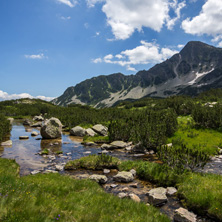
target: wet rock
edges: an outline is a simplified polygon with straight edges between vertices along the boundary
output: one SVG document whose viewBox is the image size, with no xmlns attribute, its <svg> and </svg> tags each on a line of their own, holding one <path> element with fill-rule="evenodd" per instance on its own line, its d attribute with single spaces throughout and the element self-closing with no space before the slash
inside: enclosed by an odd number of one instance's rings
<svg viewBox="0 0 222 222">
<path fill-rule="evenodd" d="M 124 187 L 124 189 L 123 187 L 121 191 L 124 192 L 128 192 L 129 190 L 129 188 L 128 187 Z"/>
<path fill-rule="evenodd" d="M 167 187 L 167 195 L 174 195 L 177 191 L 177 189 L 173 187 Z"/>
<path fill-rule="evenodd" d="M 108 154 L 109 152 L 110 151 L 104 150 L 100 153 L 104 154 Z"/>
<path fill-rule="evenodd" d="M 36 138 L 36 140 L 41 140 L 41 138 Z"/>
<path fill-rule="evenodd" d="M 97 134 L 93 129 L 89 128 L 87 129 L 86 130 L 86 135 L 93 137 L 94 136 Z"/>
<path fill-rule="evenodd" d="M 132 169 L 128 172 L 131 172 L 134 177 L 136 176 L 136 170 Z"/>
<path fill-rule="evenodd" d="M 23 123 L 23 125 L 30 126 L 31 125 L 31 121 L 27 119 L 25 119 Z"/>
<path fill-rule="evenodd" d="M 73 128 L 70 130 L 70 135 L 82 137 L 86 135 L 86 130 L 83 128 L 79 126 L 77 126 Z"/>
<path fill-rule="evenodd" d="M 42 122 L 38 122 L 33 124 L 32 123 L 31 127 L 42 127 Z"/>
<path fill-rule="evenodd" d="M 95 132 L 103 136 L 106 136 L 108 133 L 108 128 L 100 124 L 96 124 L 98 125 L 94 125 L 92 128 Z"/>
<path fill-rule="evenodd" d="M 31 133 L 31 136 L 38 136 L 40 134 L 38 132 L 34 131 Z"/>
<path fill-rule="evenodd" d="M 128 147 L 126 147 L 125 150 L 129 152 L 133 151 L 132 150 L 132 147 L 130 146 Z"/>
<path fill-rule="evenodd" d="M 66 153 L 66 155 L 71 156 L 73 154 L 70 152 L 68 153 Z"/>
<path fill-rule="evenodd" d="M 53 173 L 58 173 L 58 171 L 52 170 L 46 170 L 42 173 L 46 174 Z"/>
<path fill-rule="evenodd" d="M 50 155 L 47 157 L 51 160 L 55 160 L 57 158 L 55 157 L 56 156 Z"/>
<path fill-rule="evenodd" d="M 10 123 L 11 125 L 13 123 L 14 119 L 15 118 L 7 118 L 7 119 Z"/>
<path fill-rule="evenodd" d="M 128 194 L 124 193 L 125 192 L 120 192 L 118 195 L 119 198 L 122 199 L 128 197 Z"/>
<path fill-rule="evenodd" d="M 115 141 L 110 144 L 112 149 L 121 149 L 127 147 L 127 143 L 126 143 L 122 141 Z"/>
<path fill-rule="evenodd" d="M 84 142 L 83 144 L 86 146 L 96 146 L 97 144 L 93 142 Z"/>
<path fill-rule="evenodd" d="M 44 119 L 41 115 L 39 116 L 34 116 L 33 121 L 44 121 Z"/>
<path fill-rule="evenodd" d="M 141 199 L 135 194 L 131 193 L 132 194 L 129 194 L 130 199 L 132 199 L 134 201 L 139 203 L 140 201 L 141 203 Z"/>
<path fill-rule="evenodd" d="M 133 188 L 137 188 L 138 187 L 138 183 L 135 183 L 128 185 Z"/>
<path fill-rule="evenodd" d="M 152 150 L 150 150 L 149 153 L 151 155 L 155 154 L 156 153 Z"/>
<path fill-rule="evenodd" d="M 29 136 L 19 136 L 20 141 L 21 140 L 24 140 L 29 139 Z"/>
<path fill-rule="evenodd" d="M 102 144 L 101 149 L 103 150 L 107 150 L 111 149 L 111 145 L 107 144 Z"/>
<path fill-rule="evenodd" d="M 144 154 L 135 154 L 132 156 L 136 157 L 140 157 L 146 155 Z"/>
<path fill-rule="evenodd" d="M 108 169 L 104 169 L 103 172 L 105 174 L 109 174 L 110 172 L 110 170 Z"/>
<path fill-rule="evenodd" d="M 152 189 L 147 193 L 149 202 L 150 203 L 155 206 L 157 206 L 165 204 L 167 202 L 166 189 L 161 187 L 153 189 Z"/>
<path fill-rule="evenodd" d="M 107 177 L 103 175 L 99 175 L 93 174 L 95 175 L 92 175 L 88 178 L 91 180 L 93 180 L 97 182 L 97 183 L 104 184 L 108 181 Z"/>
<path fill-rule="evenodd" d="M 46 121 L 44 125 L 41 128 L 41 132 L 40 130 L 41 136 L 45 139 L 53 139 L 60 138 L 61 136 L 62 129 L 62 125 L 59 119 L 55 118 L 50 118 L 50 119 Z"/>
<path fill-rule="evenodd" d="M 64 167 L 65 166 L 59 165 L 55 165 L 56 171 L 63 171 Z"/>
<path fill-rule="evenodd" d="M 135 179 L 134 178 L 131 172 L 121 171 L 123 172 L 120 172 L 112 178 L 115 179 L 113 180 L 120 182 L 127 182 L 125 183 L 131 182 Z"/>
<path fill-rule="evenodd" d="M 40 171 L 39 170 L 35 170 L 31 172 L 31 175 L 34 175 L 40 173 Z"/>
<path fill-rule="evenodd" d="M 32 132 L 32 129 L 30 128 L 26 128 L 25 131 L 28 132 Z"/>
<path fill-rule="evenodd" d="M 91 154 L 91 151 L 85 151 L 87 152 L 83 152 L 83 154 Z"/>
<path fill-rule="evenodd" d="M 176 210 L 175 209 L 174 220 L 176 222 L 196 222 L 197 220 L 196 215 L 191 212 L 190 212 L 184 208 L 180 208 Z"/>
<path fill-rule="evenodd" d="M 115 188 L 119 185 L 115 184 L 111 184 L 110 186 L 111 188 Z"/>
<path fill-rule="evenodd" d="M 1 146 L 12 146 L 12 140 L 8 140 L 8 141 L 3 142 L 2 141 Z"/>
</svg>

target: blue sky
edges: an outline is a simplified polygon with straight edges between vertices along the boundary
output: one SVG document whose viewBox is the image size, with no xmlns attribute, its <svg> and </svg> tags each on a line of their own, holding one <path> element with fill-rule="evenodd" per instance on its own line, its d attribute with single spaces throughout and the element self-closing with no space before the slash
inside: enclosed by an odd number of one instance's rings
<svg viewBox="0 0 222 222">
<path fill-rule="evenodd" d="M 0 0 L 0 100 L 28 97 L 36 97 L 46 99 L 50 99 L 61 95 L 67 87 L 75 85 L 84 80 L 95 76 L 121 72 L 126 75 L 133 74 L 142 69 L 148 69 L 155 64 L 163 61 L 181 50 L 188 41 L 195 40 L 201 41 L 222 48 L 222 0 L 102 0 Z"/>
</svg>

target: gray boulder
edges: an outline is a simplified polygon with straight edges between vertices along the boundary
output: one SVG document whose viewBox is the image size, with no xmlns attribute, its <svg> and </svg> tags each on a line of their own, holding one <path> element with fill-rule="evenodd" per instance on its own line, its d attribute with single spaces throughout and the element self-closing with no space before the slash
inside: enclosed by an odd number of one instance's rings
<svg viewBox="0 0 222 222">
<path fill-rule="evenodd" d="M 177 189 L 173 187 L 167 187 L 167 195 L 175 195 L 173 194 L 177 193 Z"/>
<path fill-rule="evenodd" d="M 38 132 L 34 131 L 32 133 L 31 131 L 31 136 L 34 136 L 32 137 L 37 136 L 40 134 Z"/>
<path fill-rule="evenodd" d="M 176 222 L 196 222 L 197 220 L 196 215 L 191 212 L 190 212 L 184 208 L 180 208 L 176 210 L 175 209 L 174 220 Z"/>
<path fill-rule="evenodd" d="M 122 199 L 128 197 L 128 194 L 124 193 L 125 192 L 120 192 L 118 195 L 119 198 Z"/>
<path fill-rule="evenodd" d="M 107 150 L 111 149 L 111 145 L 107 144 L 102 144 L 101 149 L 103 150 Z"/>
<path fill-rule="evenodd" d="M 8 141 L 3 142 L 2 141 L 1 146 L 12 146 L 12 140 L 8 140 Z"/>
<path fill-rule="evenodd" d="M 129 194 L 130 199 L 132 199 L 134 201 L 139 203 L 140 201 L 141 203 L 141 199 L 135 194 L 131 193 L 132 194 Z"/>
<path fill-rule="evenodd" d="M 121 171 L 123 172 L 118 172 L 118 174 L 113 177 L 114 180 L 120 182 L 127 182 L 125 183 L 132 182 L 134 179 L 133 174 L 131 172 Z"/>
<path fill-rule="evenodd" d="M 35 116 L 33 119 L 33 121 L 44 121 L 44 118 L 41 116 Z"/>
<path fill-rule="evenodd" d="M 59 119 L 55 118 L 51 117 L 53 118 L 51 118 L 45 122 L 45 123 L 41 128 L 40 132 L 42 137 L 45 139 L 51 139 L 60 138 L 61 136 L 62 129 L 62 125 Z"/>
<path fill-rule="evenodd" d="M 13 123 L 14 119 L 15 118 L 7 118 L 7 119 L 10 123 L 11 125 Z"/>
<path fill-rule="evenodd" d="M 111 147 L 109 148 L 117 149 L 121 149 L 127 147 L 127 143 L 126 143 L 122 141 L 115 141 L 110 144 Z"/>
<path fill-rule="evenodd" d="M 90 176 L 89 179 L 92 180 L 96 181 L 97 183 L 104 184 L 108 181 L 107 177 L 103 175 L 98 175 L 94 174 Z"/>
<path fill-rule="evenodd" d="M 86 135 L 86 130 L 79 126 L 77 126 L 73 128 L 70 130 L 70 135 L 82 137 Z"/>
<path fill-rule="evenodd" d="M 86 130 L 86 135 L 93 137 L 94 136 L 97 134 L 93 129 L 89 128 L 87 129 Z"/>
<path fill-rule="evenodd" d="M 160 187 L 158 188 L 152 189 L 147 193 L 149 202 L 150 203 L 155 206 L 157 206 L 165 204 L 167 202 L 167 198 L 166 194 L 167 190 L 164 188 Z"/>
<path fill-rule="evenodd" d="M 108 133 L 108 128 L 100 124 L 96 124 L 98 125 L 94 125 L 92 128 L 95 132 L 103 136 L 106 136 Z"/>
</svg>

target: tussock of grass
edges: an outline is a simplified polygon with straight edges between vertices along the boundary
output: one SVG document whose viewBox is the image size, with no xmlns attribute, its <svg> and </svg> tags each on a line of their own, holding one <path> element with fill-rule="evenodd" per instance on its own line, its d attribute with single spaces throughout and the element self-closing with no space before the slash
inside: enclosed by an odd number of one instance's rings
<svg viewBox="0 0 222 222">
<path fill-rule="evenodd" d="M 120 163 L 120 161 L 119 159 L 108 155 L 103 154 L 101 155 L 90 155 L 76 160 L 70 161 L 65 165 L 65 169 L 68 170 L 79 169 L 81 168 L 95 170 L 106 168 L 111 168 L 116 169 Z"/>
<path fill-rule="evenodd" d="M 0 178 L 0 221 L 17 222 L 32 221 L 36 222 L 49 221 L 71 221 L 86 222 L 90 221 L 107 222 L 111 221 L 126 222 L 134 221 L 141 222 L 166 222 L 170 221 L 167 217 L 163 215 L 156 209 L 152 207 L 148 207 L 144 204 L 139 204 L 127 199 L 122 200 L 115 196 L 105 193 L 101 187 L 94 182 L 87 180 L 75 180 L 67 176 L 62 176 L 58 174 L 52 174 L 44 175 L 42 174 L 26 176 L 21 178 L 17 178 L 18 165 L 13 161 L 0 159 L 0 167 L 1 171 Z M 11 180 L 8 180 L 7 176 L 11 176 Z"/>
</svg>

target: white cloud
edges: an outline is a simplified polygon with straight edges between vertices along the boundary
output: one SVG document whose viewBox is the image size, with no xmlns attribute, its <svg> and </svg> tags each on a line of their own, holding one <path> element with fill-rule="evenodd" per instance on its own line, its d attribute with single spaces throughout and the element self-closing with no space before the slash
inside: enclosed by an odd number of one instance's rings
<svg viewBox="0 0 222 222">
<path fill-rule="evenodd" d="M 180 17 L 181 8 L 185 7 L 185 1 L 171 0 L 110 0 L 87 0 L 88 7 L 93 7 L 96 3 L 100 2 L 104 2 L 102 9 L 106 15 L 107 19 L 107 23 L 112 29 L 115 39 L 121 39 L 123 40 L 129 38 L 136 30 L 140 32 L 144 26 L 145 27 L 150 28 L 158 32 L 162 29 L 163 25 L 166 24 L 169 29 L 172 29 L 176 22 Z M 176 13 L 176 17 L 172 19 L 169 15 L 171 9 Z"/>
<path fill-rule="evenodd" d="M 103 60 L 100 58 L 95 58 L 97 59 L 93 59 L 92 62 L 98 64 L 96 63 L 101 63 Z"/>
<path fill-rule="evenodd" d="M 207 34 L 207 35 L 215 37 L 214 40 L 218 36 L 222 34 L 222 22 L 221 24 L 222 18 L 222 1 L 220 0 L 207 0 L 203 6 L 201 12 L 196 16 L 192 18 L 188 18 L 182 22 L 182 27 L 186 33 L 192 34 L 195 35 L 200 35 Z"/>
<path fill-rule="evenodd" d="M 77 0 L 57 0 L 57 2 L 62 3 L 72 8 L 75 7 L 78 2 Z"/>
<path fill-rule="evenodd" d="M 31 94 L 26 93 L 16 94 L 8 94 L 8 93 L 1 90 L 0 91 L 0 101 L 9 100 L 15 99 L 28 98 L 32 99 L 35 98 L 44 100 L 48 101 L 52 101 L 50 100 L 54 99 L 54 97 L 38 96 L 35 97 L 30 95 Z"/>
<path fill-rule="evenodd" d="M 89 7 L 94 7 L 96 3 L 100 3 L 106 1 L 104 0 L 86 0 L 88 8 Z"/>
<path fill-rule="evenodd" d="M 68 17 L 62 16 L 60 16 L 60 19 L 65 20 L 70 20 L 71 18 L 71 16 L 66 16 Z"/>
<path fill-rule="evenodd" d="M 136 48 L 123 51 L 120 53 L 116 55 L 109 54 L 107 55 L 102 59 L 103 58 L 98 58 L 92 61 L 95 63 L 102 62 L 113 64 L 117 64 L 121 66 L 125 66 L 127 70 L 133 71 L 137 71 L 136 70 L 132 65 L 146 64 L 153 64 L 161 62 L 167 59 L 178 52 L 177 50 L 173 50 L 169 48 L 160 48 L 156 43 L 152 43 L 144 41 L 141 41 L 141 45 L 136 47 Z"/>
<path fill-rule="evenodd" d="M 183 48 L 185 45 L 181 44 L 180 44 L 176 47 L 179 49 Z"/>
<path fill-rule="evenodd" d="M 218 43 L 218 47 L 221 47 L 222 49 L 222 41 Z"/>
<path fill-rule="evenodd" d="M 25 55 L 25 58 L 30 59 L 40 59 L 49 58 L 42 53 L 40 54 L 38 54 L 34 55 L 36 54 L 30 55 Z"/>
</svg>

